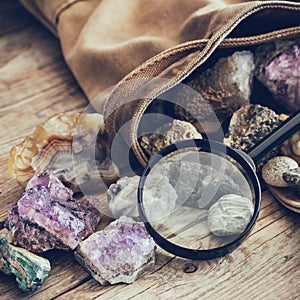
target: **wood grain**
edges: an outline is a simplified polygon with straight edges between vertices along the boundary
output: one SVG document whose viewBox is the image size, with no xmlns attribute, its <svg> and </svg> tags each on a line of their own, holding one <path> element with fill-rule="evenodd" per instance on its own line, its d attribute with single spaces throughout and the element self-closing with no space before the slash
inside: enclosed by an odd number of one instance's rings
<svg viewBox="0 0 300 300">
<path fill-rule="evenodd" d="M 13 278 L 0 273 L 0 299 L 164 299 L 300 299 L 300 220 L 299 215 L 290 211 L 277 202 L 267 190 L 263 195 L 262 207 L 259 218 L 247 240 L 237 249 L 225 257 L 208 261 L 192 261 L 174 257 L 158 247 L 156 266 L 131 285 L 121 284 L 103 287 L 93 279 L 74 259 L 73 254 L 62 251 L 51 251 L 46 254 L 52 265 L 51 275 L 40 289 L 34 293 L 24 293 L 19 290 Z M 31 16 L 23 8 L 16 0 L 1 0 L 0 5 L 0 98 L 0 222 L 4 220 L 10 204 L 15 203 L 23 191 L 8 173 L 6 167 L 8 155 L 11 148 L 34 130 L 35 126 L 57 113 L 69 111 L 81 111 L 88 103 L 69 70 L 62 57 L 59 42 Z M 110 220 L 104 217 L 100 226 L 104 227 Z"/>
</svg>

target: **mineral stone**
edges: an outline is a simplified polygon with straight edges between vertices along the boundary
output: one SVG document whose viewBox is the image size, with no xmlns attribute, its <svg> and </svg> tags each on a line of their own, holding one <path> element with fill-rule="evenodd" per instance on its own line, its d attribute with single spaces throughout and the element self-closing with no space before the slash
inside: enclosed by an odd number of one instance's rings
<svg viewBox="0 0 300 300">
<path fill-rule="evenodd" d="M 177 200 L 177 204 L 198 208 L 208 208 L 219 199 L 222 195 L 230 193 L 241 193 L 241 187 L 234 179 L 234 174 L 223 165 L 218 165 L 218 168 L 215 166 L 201 162 L 190 161 L 184 160 L 178 161 L 169 161 L 159 166 L 157 171 L 169 177 L 169 180 L 171 184 L 175 189 L 178 196 Z"/>
<path fill-rule="evenodd" d="M 47 172 L 39 175 L 35 175 L 29 182 L 27 187 L 20 200 L 10 208 L 5 226 L 9 231 L 9 235 L 14 245 L 20 246 L 30 251 L 38 253 L 54 248 L 68 250 L 75 249 L 80 241 L 93 233 L 100 220 L 100 214 L 98 210 L 92 206 L 88 196 L 80 200 L 72 198 L 72 191 L 66 187 L 55 177 Z"/>
<path fill-rule="evenodd" d="M 104 122 L 102 115 L 95 113 L 88 114 L 70 113 L 62 113 L 51 118 L 44 123 L 37 126 L 32 134 L 26 137 L 22 142 L 11 149 L 8 161 L 8 169 L 20 184 L 25 188 L 31 177 L 36 173 L 40 174 L 46 172 L 50 172 L 69 186 L 76 192 L 81 191 L 81 188 L 88 189 L 107 190 L 106 184 L 115 181 L 118 177 L 108 156 L 108 147 L 104 141 L 97 137 Z M 103 181 L 98 180 L 100 175 Z"/>
<path fill-rule="evenodd" d="M 191 123 L 175 119 L 171 124 L 166 124 L 158 128 L 155 132 L 150 134 L 146 134 L 141 137 L 141 145 L 149 155 L 153 155 L 157 153 L 164 148 L 175 142 L 183 140 L 190 139 L 202 138 L 201 135 Z"/>
<path fill-rule="evenodd" d="M 177 197 L 176 192 L 170 183 L 167 177 L 157 173 L 153 177 L 151 172 L 146 181 L 144 188 L 144 202 L 148 210 L 149 215 L 147 215 L 150 219 L 164 217 L 174 209 Z M 109 187 L 107 194 L 108 204 L 114 218 L 118 218 L 122 216 L 130 217 L 135 219 L 139 218 L 137 195 L 137 190 L 140 177 L 136 175 L 132 177 L 123 177 Z"/>
<path fill-rule="evenodd" d="M 300 197 L 300 167 L 297 168 L 293 169 L 291 169 L 283 173 L 283 178 L 286 183 L 293 189 L 297 192 Z"/>
<path fill-rule="evenodd" d="M 289 39 L 285 39 L 274 41 L 270 43 L 263 44 L 256 49 L 255 58 L 256 69 L 255 72 L 256 77 L 269 89 L 275 99 L 285 108 L 290 112 L 294 112 L 300 108 L 300 38 L 291 38 Z"/>
<path fill-rule="evenodd" d="M 241 150 L 246 152 L 264 137 L 270 133 L 277 128 L 280 123 L 285 120 L 289 116 L 282 114 L 278 115 L 272 110 L 266 107 L 262 106 L 258 104 L 249 104 L 242 107 L 233 114 L 231 118 L 229 126 L 228 131 L 224 140 L 225 144 L 233 148 Z"/>
<path fill-rule="evenodd" d="M 240 234 L 243 232 L 249 223 L 254 211 L 254 206 L 251 200 L 245 197 L 239 195 L 233 194 L 228 194 L 222 196 L 216 203 L 211 206 L 208 212 L 208 226 L 212 233 L 218 236 L 226 236 Z"/>
<path fill-rule="evenodd" d="M 76 259 L 90 272 L 93 277 L 103 285 L 121 283 L 131 283 L 137 279 L 144 271 L 154 265 L 155 261 L 155 244 L 153 240 L 149 235 L 146 230 L 143 223 L 134 221 L 130 218 L 124 216 L 109 224 L 104 230 L 96 232 L 85 240 L 81 242 L 75 252 Z"/>
<path fill-rule="evenodd" d="M 205 131 L 214 131 L 219 128 L 220 124 L 212 124 L 211 112 L 215 113 L 221 123 L 231 116 L 233 112 L 249 102 L 252 86 L 254 71 L 254 57 L 252 52 L 248 51 L 238 51 L 229 56 L 220 58 L 213 67 L 205 70 L 186 83 L 190 87 L 195 90 L 198 94 L 192 93 L 187 90 L 183 90 L 182 94 L 179 93 L 177 103 L 175 110 L 176 114 L 182 119 L 191 122 L 200 131 L 205 123 Z"/>
<path fill-rule="evenodd" d="M 22 248 L 16 247 L 8 243 L 8 241 L 5 234 L 0 234 L 0 268 L 5 274 L 10 275 L 12 274 L 15 275 L 18 286 L 24 291 L 34 291 L 38 289 L 44 282 L 47 278 L 50 272 L 51 268 L 50 264 L 48 260 L 42 257 L 36 255 Z"/>
<path fill-rule="evenodd" d="M 298 167 L 298 163 L 296 161 L 289 157 L 285 156 L 276 156 L 268 161 L 263 167 L 262 170 L 262 176 L 265 182 L 270 185 L 272 186 L 279 187 L 288 187 L 288 183 L 283 179 L 283 174 L 288 171 L 290 170 Z"/>
</svg>

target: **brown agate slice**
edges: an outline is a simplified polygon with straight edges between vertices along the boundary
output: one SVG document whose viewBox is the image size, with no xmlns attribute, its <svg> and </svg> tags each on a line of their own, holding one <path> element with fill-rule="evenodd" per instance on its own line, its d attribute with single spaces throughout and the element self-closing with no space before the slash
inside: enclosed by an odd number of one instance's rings
<svg viewBox="0 0 300 300">
<path fill-rule="evenodd" d="M 106 188 L 105 184 L 99 187 L 99 182 L 108 184 L 117 179 L 117 176 L 107 155 L 107 146 L 97 138 L 100 128 L 103 123 L 103 119 L 102 115 L 96 113 L 92 114 L 66 114 L 62 113 L 51 118 L 43 124 L 37 126 L 35 130 L 32 134 L 25 138 L 23 142 L 12 148 L 8 162 L 8 169 L 15 177 L 18 182 L 24 187 L 32 176 L 36 173 L 51 172 L 69 186 L 76 192 L 80 191 L 80 187 L 87 185 L 94 188 L 93 185 L 97 181 L 97 189 L 101 190 Z M 104 181 L 99 181 L 100 176 Z M 76 166 L 76 171 L 74 168 L 74 163 Z M 94 152 L 90 152 L 92 148 Z"/>
</svg>

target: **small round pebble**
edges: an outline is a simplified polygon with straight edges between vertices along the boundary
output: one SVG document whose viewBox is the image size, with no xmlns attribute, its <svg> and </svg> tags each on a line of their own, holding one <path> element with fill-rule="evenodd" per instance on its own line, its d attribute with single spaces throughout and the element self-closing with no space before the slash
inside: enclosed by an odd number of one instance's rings
<svg viewBox="0 0 300 300">
<path fill-rule="evenodd" d="M 211 206 L 208 212 L 208 227 L 212 233 L 218 236 L 228 236 L 237 234 L 241 234 L 245 229 L 249 223 L 254 211 L 254 206 L 251 200 L 245 197 L 239 195 L 233 194 L 226 194 L 221 197 L 216 203 Z"/>
<path fill-rule="evenodd" d="M 291 169 L 297 168 L 298 167 L 298 163 L 293 159 L 289 157 L 285 156 L 278 156 L 271 159 L 263 166 L 262 171 L 262 176 L 265 182 L 270 185 L 276 187 L 288 187 L 288 183 L 283 179 L 283 174 Z"/>
</svg>

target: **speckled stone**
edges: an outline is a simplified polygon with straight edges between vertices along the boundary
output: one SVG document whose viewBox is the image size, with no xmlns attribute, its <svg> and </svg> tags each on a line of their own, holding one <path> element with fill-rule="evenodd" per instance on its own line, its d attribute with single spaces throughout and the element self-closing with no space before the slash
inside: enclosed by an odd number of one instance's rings
<svg viewBox="0 0 300 300">
<path fill-rule="evenodd" d="M 272 186 L 279 187 L 287 187 L 289 186 L 287 182 L 283 179 L 283 174 L 288 171 L 290 170 L 298 167 L 298 163 L 296 161 L 289 157 L 285 156 L 276 156 L 268 161 L 263 167 L 262 170 L 262 176 L 266 183 Z"/>
<path fill-rule="evenodd" d="M 297 192 L 300 197 L 300 167 L 297 168 L 293 169 L 292 169 L 284 173 L 283 174 L 283 178 L 286 183 L 293 189 Z"/>
<path fill-rule="evenodd" d="M 250 199 L 234 194 L 228 194 L 222 196 L 216 203 L 211 206 L 208 212 L 208 227 L 212 233 L 218 236 L 228 236 L 237 234 L 241 234 L 247 226 L 252 216 L 254 211 L 254 207 L 252 202 Z"/>
<path fill-rule="evenodd" d="M 229 126 L 228 131 L 224 140 L 224 143 L 229 146 L 243 151 L 247 151 L 257 143 L 263 138 L 271 132 L 276 129 L 281 122 L 285 120 L 289 116 L 282 114 L 278 115 L 272 110 L 267 107 L 256 104 L 249 104 L 243 106 L 232 115 Z"/>
</svg>

